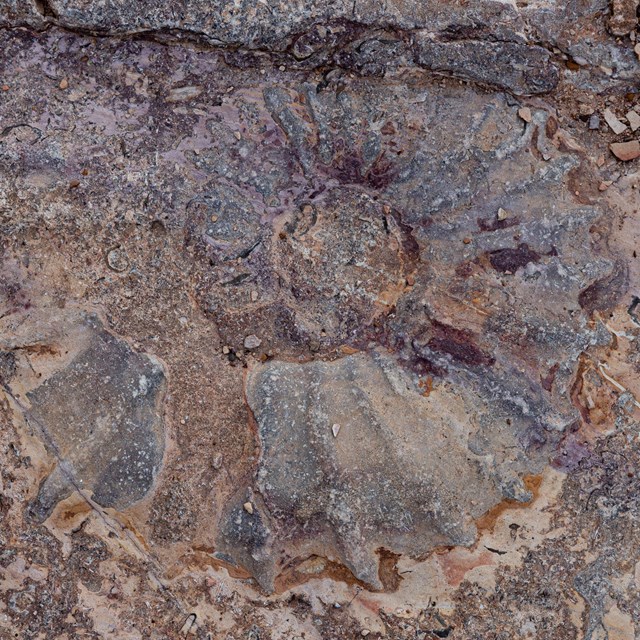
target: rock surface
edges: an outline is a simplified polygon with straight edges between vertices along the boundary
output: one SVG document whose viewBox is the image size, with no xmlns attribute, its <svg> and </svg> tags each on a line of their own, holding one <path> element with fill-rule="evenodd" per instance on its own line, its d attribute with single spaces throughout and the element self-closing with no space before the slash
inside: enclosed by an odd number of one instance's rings
<svg viewBox="0 0 640 640">
<path fill-rule="evenodd" d="M 251 486 L 241 492 L 221 532 L 222 543 L 228 553 L 250 569 L 264 589 L 271 592 L 279 572 L 278 558 L 289 556 L 295 547 L 298 557 L 316 556 L 337 557 L 361 581 L 376 589 L 382 589 L 376 552 L 384 548 L 418 557 L 442 546 L 469 546 L 477 540 L 474 521 L 506 499 L 528 502 L 532 497 L 518 473 L 539 471 L 540 455 L 523 462 L 517 453 L 506 457 L 474 453 L 474 409 L 482 402 L 459 389 L 439 387 L 426 397 L 389 358 L 376 353 L 351 355 L 332 362 L 317 361 L 301 364 L 271 362 L 250 372 L 246 391 L 248 404 L 256 420 L 261 452 L 254 489 L 261 508 L 249 517 L 238 517 Z M 518 448 L 518 435 L 505 429 L 484 435 L 484 448 L 493 452 Z"/>
<path fill-rule="evenodd" d="M 56 461 L 53 469 L 43 482 L 30 509 L 32 518 L 41 523 L 50 513 L 58 502 L 77 491 L 88 490 L 98 505 L 123 509 L 142 498 L 151 487 L 161 464 L 164 445 L 163 406 L 165 376 L 160 364 L 146 356 L 136 354 L 129 345 L 107 332 L 96 315 L 72 313 L 58 314 L 54 309 L 26 310 L 9 312 L 2 321 L 2 345 L 6 353 L 17 354 L 10 376 L 3 377 L 3 387 L 28 425 L 41 439 Z"/>
<path fill-rule="evenodd" d="M 0 638 L 288 638 L 633 638 L 640 630 L 638 517 L 639 309 L 637 131 L 636 2 L 533 3 L 412 1 L 360 2 L 109 2 L 0 0 L 0 399 Z"/>
</svg>

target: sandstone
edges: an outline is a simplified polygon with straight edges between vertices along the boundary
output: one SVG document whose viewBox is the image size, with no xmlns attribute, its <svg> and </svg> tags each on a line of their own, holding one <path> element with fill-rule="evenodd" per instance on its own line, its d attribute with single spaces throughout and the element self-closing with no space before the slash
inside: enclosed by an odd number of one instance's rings
<svg viewBox="0 0 640 640">
<path fill-rule="evenodd" d="M 633 620 L 629 614 L 620 610 L 615 604 L 605 615 L 603 621 L 603 625 L 607 632 L 607 637 L 612 640 L 631 640 L 635 637 Z"/>
<path fill-rule="evenodd" d="M 636 140 L 619 143 L 613 143 L 609 146 L 612 152 L 619 160 L 626 161 L 632 160 L 640 156 L 640 143 Z"/>
</svg>

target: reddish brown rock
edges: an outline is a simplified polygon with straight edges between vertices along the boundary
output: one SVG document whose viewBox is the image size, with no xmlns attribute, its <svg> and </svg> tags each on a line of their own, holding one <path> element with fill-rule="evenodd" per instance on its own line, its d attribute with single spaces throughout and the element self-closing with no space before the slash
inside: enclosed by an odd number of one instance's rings
<svg viewBox="0 0 640 640">
<path fill-rule="evenodd" d="M 612 152 L 619 160 L 625 161 L 629 161 L 640 157 L 640 142 L 636 140 L 619 143 L 613 143 L 609 146 Z"/>
</svg>

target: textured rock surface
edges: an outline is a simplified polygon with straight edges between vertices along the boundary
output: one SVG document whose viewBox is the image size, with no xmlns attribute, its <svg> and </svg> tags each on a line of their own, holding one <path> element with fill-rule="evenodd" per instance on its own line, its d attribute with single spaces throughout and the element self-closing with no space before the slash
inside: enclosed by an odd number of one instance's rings
<svg viewBox="0 0 640 640">
<path fill-rule="evenodd" d="M 465 406 L 463 390 L 440 388 L 426 397 L 394 363 L 383 356 L 358 354 L 334 361 L 297 364 L 274 362 L 257 367 L 247 383 L 247 402 L 257 422 L 261 451 L 257 474 L 255 512 L 242 515 L 242 505 L 253 497 L 242 492 L 222 531 L 222 539 L 231 554 L 243 560 L 266 590 L 273 590 L 277 558 L 286 555 L 299 545 L 298 556 L 314 555 L 339 558 L 364 583 L 381 590 L 377 550 L 386 548 L 419 557 L 440 546 L 470 546 L 476 539 L 474 520 L 491 510 L 505 498 L 529 501 L 532 497 L 515 470 L 520 466 L 512 459 L 500 460 L 472 453 L 470 446 L 474 397 Z M 496 431 L 484 445 L 492 451 L 518 446 L 515 434 Z M 539 461 L 532 458 L 528 471 L 538 471 Z"/>
<path fill-rule="evenodd" d="M 610 150 L 637 140 L 636 2 L 364 2 L 152 3 L 0 0 L 0 543 L 0 639 L 8 638 L 412 638 L 634 638 L 640 630 L 638 507 L 638 239 L 640 235 L 637 160 L 620 161 Z"/>
<path fill-rule="evenodd" d="M 55 466 L 42 484 L 31 508 L 31 515 L 38 521 L 44 520 L 59 501 L 75 491 L 90 490 L 94 501 L 102 506 L 123 509 L 144 496 L 150 488 L 161 463 L 164 445 L 163 415 L 164 375 L 161 366 L 147 357 L 136 354 L 129 345 L 106 332 L 96 315 L 71 313 L 60 314 L 53 309 L 34 310 L 30 308 L 22 311 L 13 309 L 2 319 L 2 346 L 13 358 L 11 374 L 3 377 L 3 386 L 18 411 L 22 412 L 27 424 L 42 440 L 56 460 Z M 3 300 L 5 310 L 11 306 Z"/>
</svg>

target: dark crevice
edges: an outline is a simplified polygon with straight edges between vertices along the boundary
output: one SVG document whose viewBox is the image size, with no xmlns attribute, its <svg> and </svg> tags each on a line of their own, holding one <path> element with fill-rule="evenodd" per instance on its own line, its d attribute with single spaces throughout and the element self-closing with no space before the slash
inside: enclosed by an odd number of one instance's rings
<svg viewBox="0 0 640 640">
<path fill-rule="evenodd" d="M 35 8 L 39 14 L 46 18 L 57 18 L 57 12 L 53 8 L 49 0 L 34 0 L 34 4 Z"/>
</svg>

